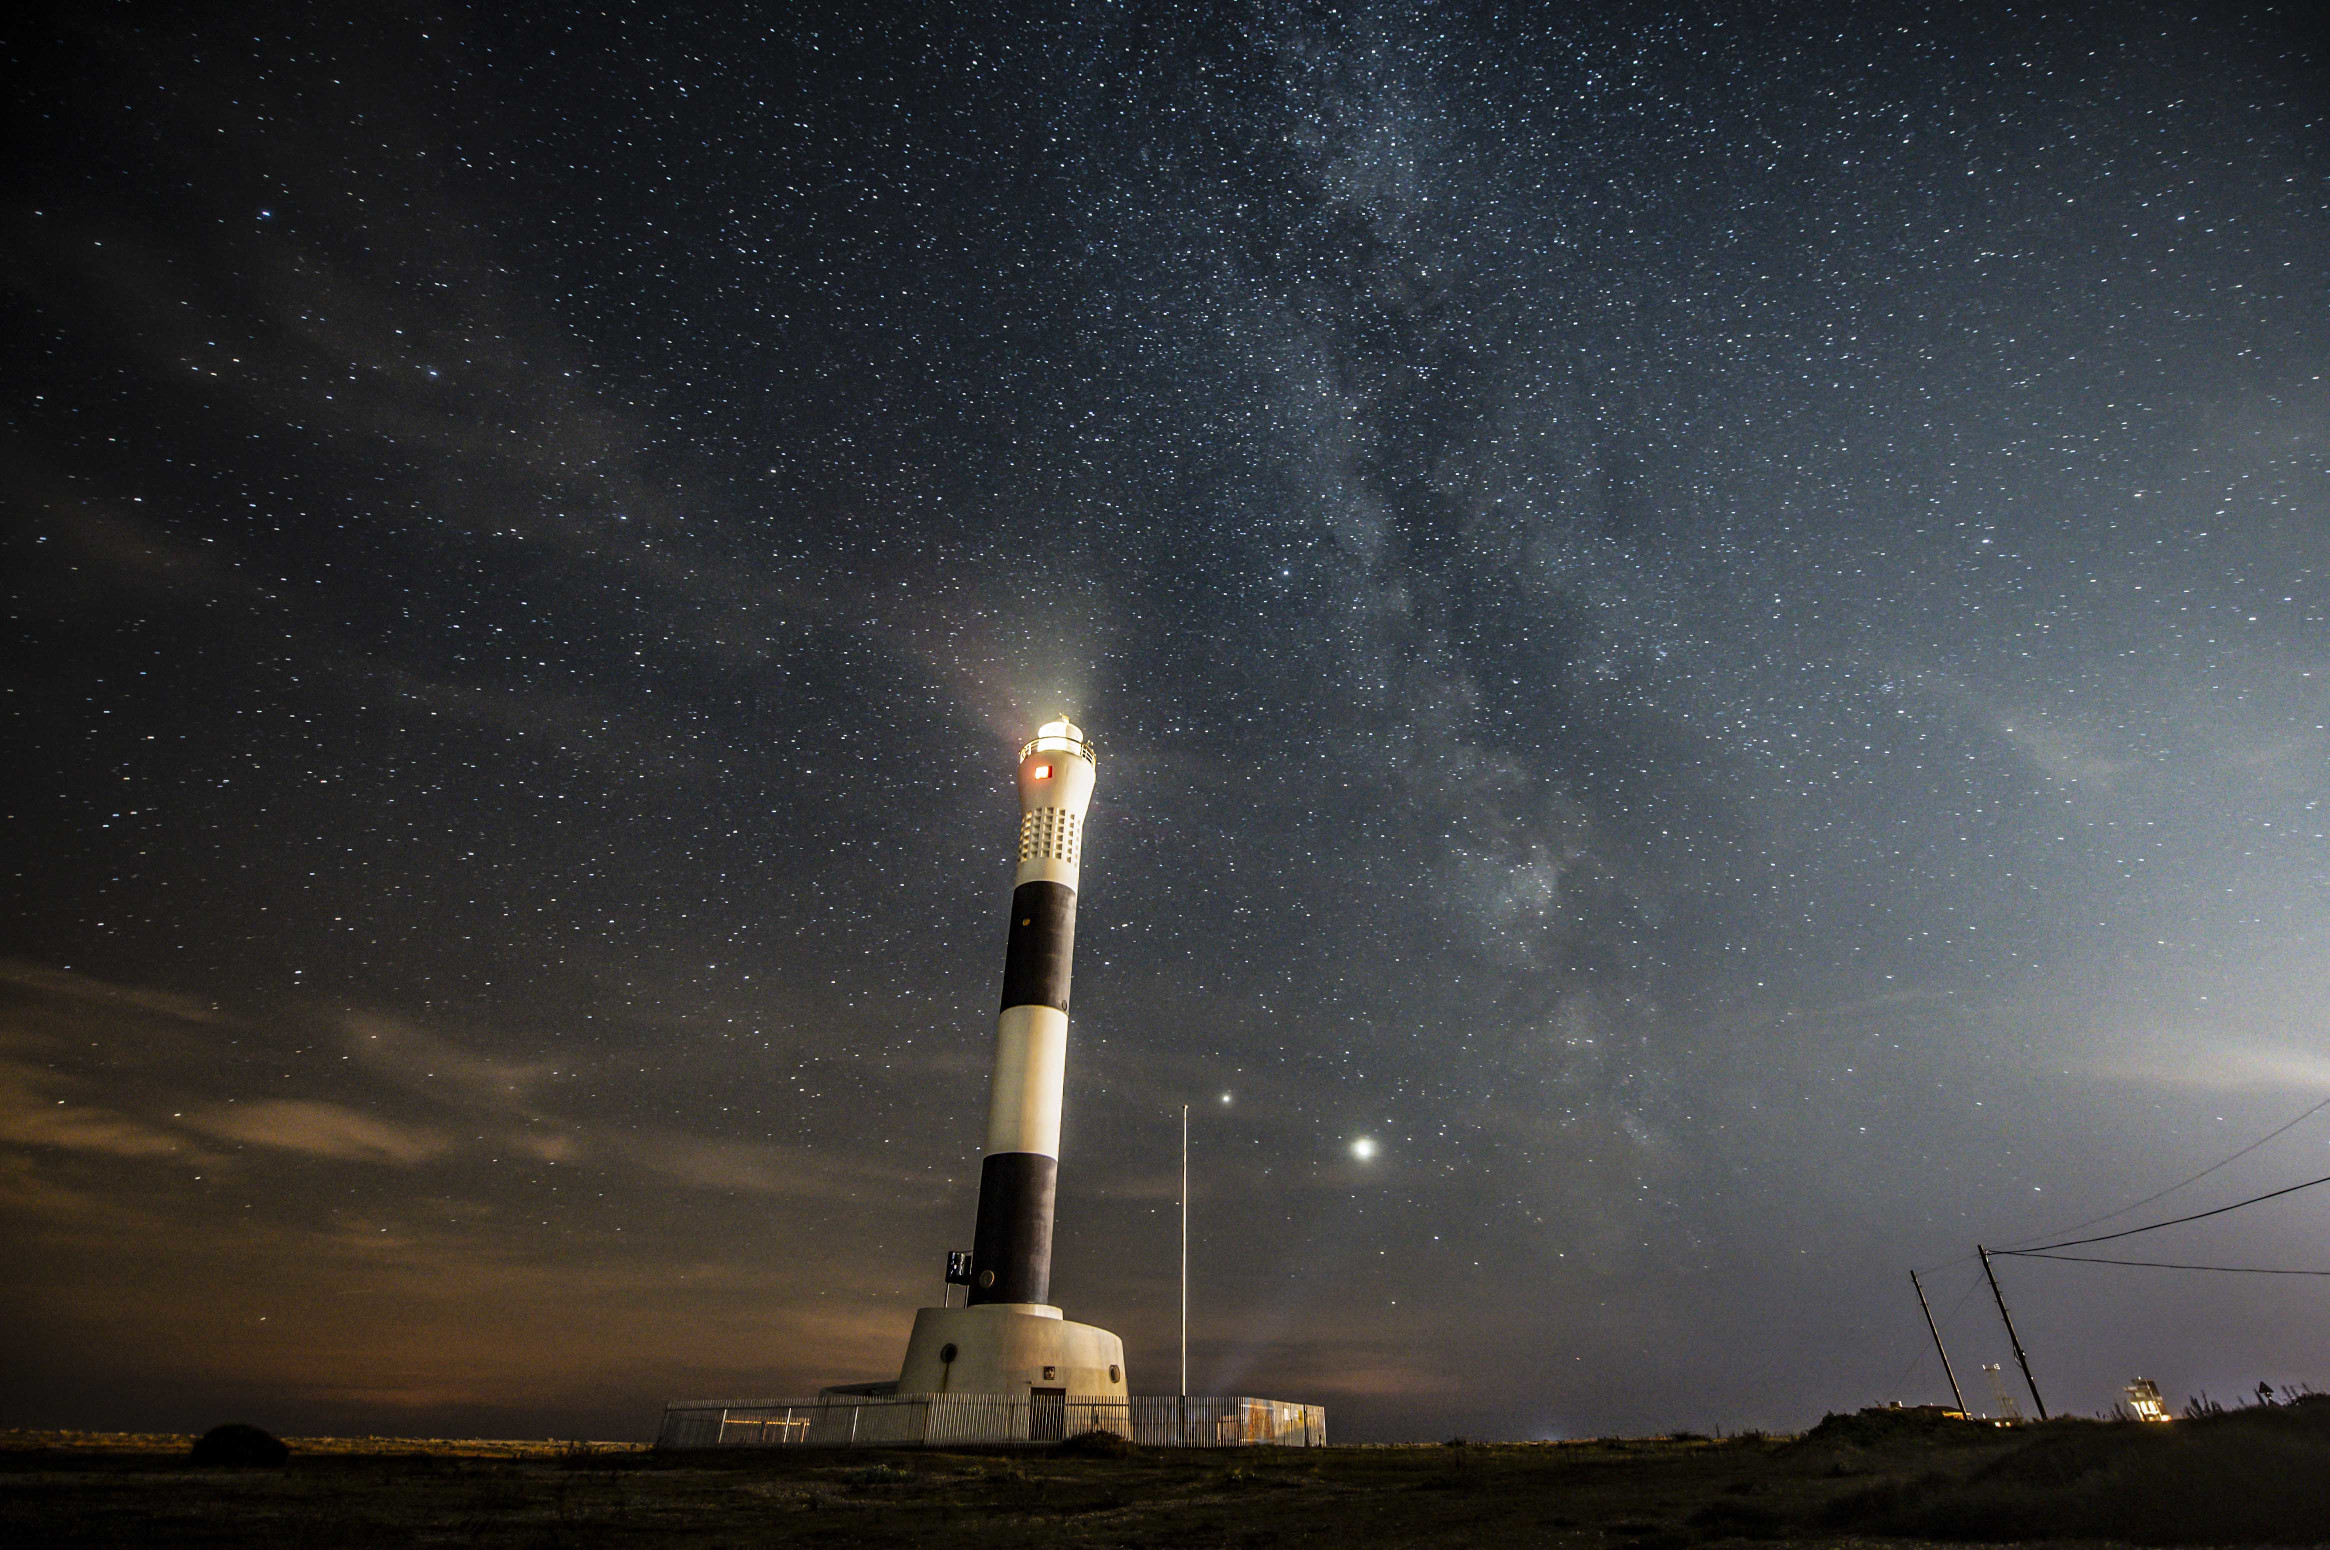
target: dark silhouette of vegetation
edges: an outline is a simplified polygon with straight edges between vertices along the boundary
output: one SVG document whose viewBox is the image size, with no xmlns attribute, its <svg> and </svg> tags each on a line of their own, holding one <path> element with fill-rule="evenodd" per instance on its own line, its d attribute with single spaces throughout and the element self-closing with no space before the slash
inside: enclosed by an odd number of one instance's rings
<svg viewBox="0 0 2330 1550">
<path fill-rule="evenodd" d="M 2172 1426 L 2063 1420 L 2027 1429 L 2028 1442 L 1960 1477 L 1940 1472 L 1885 1480 L 1834 1500 L 1819 1515 L 1820 1526 L 1831 1531 L 1956 1541 L 2003 1541 L 2086 1538 L 2150 1545 L 2309 1544 L 2330 1540 L 2330 1400 L 2304 1397 L 2291 1404 L 2199 1409 Z"/>
<path fill-rule="evenodd" d="M 1853 1447 L 1896 1446 L 1927 1442 L 1945 1443 L 1980 1439 L 1986 1430 L 1937 1407 L 1875 1407 L 1852 1413 L 1831 1413 L 1798 1441 L 1797 1448 L 1843 1445 Z"/>
<path fill-rule="evenodd" d="M 286 1444 L 262 1429 L 244 1423 L 227 1423 L 214 1428 L 193 1443 L 188 1460 L 198 1467 L 283 1467 L 289 1460 L 289 1449 Z"/>
</svg>

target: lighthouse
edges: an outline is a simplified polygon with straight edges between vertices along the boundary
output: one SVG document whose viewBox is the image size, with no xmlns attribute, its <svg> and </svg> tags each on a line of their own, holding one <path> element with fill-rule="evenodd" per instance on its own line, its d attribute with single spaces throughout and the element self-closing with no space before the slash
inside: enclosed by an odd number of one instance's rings
<svg viewBox="0 0 2330 1550">
<path fill-rule="evenodd" d="M 1096 753 L 1080 727 L 1064 717 L 1044 724 L 1020 749 L 1016 772 L 1019 817 L 972 1250 L 947 1254 L 948 1291 L 940 1306 L 917 1309 L 898 1378 L 827 1386 L 813 1403 L 785 1399 L 677 1401 L 667 1406 L 658 1446 L 688 1448 L 782 1443 L 916 1445 L 1064 1441 L 1087 1432 L 1108 1431 L 1145 1444 L 1216 1446 L 1234 1442 L 1325 1443 L 1323 1408 L 1251 1397 L 1130 1396 L 1122 1340 L 1111 1331 L 1066 1319 L 1052 1299 L 1051 1263 L 1070 1025 L 1070 981 L 1086 818 L 1095 783 Z M 953 1286 L 968 1287 L 967 1302 L 954 1304 Z"/>
<path fill-rule="evenodd" d="M 1044 725 L 1021 750 L 1016 780 L 1021 813 L 1002 993 L 997 1028 L 969 1298 L 971 1305 L 1047 1304 L 1068 1028 L 1069 994 L 1083 827 L 1097 772 L 1093 749 L 1076 725 L 1061 719 Z"/>
<path fill-rule="evenodd" d="M 995 1034 L 976 1223 L 967 1271 L 968 1305 L 919 1309 L 895 1393 L 983 1393 L 1030 1398 L 1037 1436 L 1056 1407 L 1070 1396 L 1121 1399 L 1127 1394 L 1122 1341 L 1111 1332 L 1067 1320 L 1051 1300 L 1051 1255 L 1069 1027 L 1069 989 L 1085 823 L 1096 775 L 1095 751 L 1080 727 L 1064 718 L 1043 724 L 1019 752 L 1016 785 L 1020 811 L 1001 997 Z"/>
</svg>

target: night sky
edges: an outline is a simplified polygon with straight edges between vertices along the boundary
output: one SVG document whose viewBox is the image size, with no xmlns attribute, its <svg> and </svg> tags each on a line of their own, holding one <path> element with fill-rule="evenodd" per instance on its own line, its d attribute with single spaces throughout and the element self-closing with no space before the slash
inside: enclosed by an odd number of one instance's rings
<svg viewBox="0 0 2330 1550">
<path fill-rule="evenodd" d="M 2007 1345 L 1969 1254 L 2105 1214 L 2212 1165 L 2330 1095 L 2330 70 L 2311 8 L 1031 6 L 933 17 L 161 6 L 77 5 L 11 35 L 5 250 L 5 890 L 0 892 L 0 1424 L 642 1437 L 672 1397 L 782 1395 L 895 1375 L 912 1315 L 970 1239 L 1016 829 L 1012 761 L 1038 720 L 1073 713 L 1100 745 L 1080 913 L 1054 1300 L 1125 1337 L 1134 1392 L 1174 1389 L 1178 1111 L 1194 1105 L 1192 1391 L 1321 1401 L 1344 1440 L 1802 1426 L 1830 1408 L 1949 1398 L 1906 1279 L 1921 1266 L 1976 1408 Z M 2171 1398 L 2330 1380 L 2330 1281 L 2003 1260 L 1999 1270 L 2051 1408 L 2094 1413 L 2141 1372 Z M 2132 1257 L 2330 1270 L 2330 1189 L 2126 1241 Z M 2330 1110 L 2150 1207 L 2121 1227 L 2330 1173 Z"/>
</svg>

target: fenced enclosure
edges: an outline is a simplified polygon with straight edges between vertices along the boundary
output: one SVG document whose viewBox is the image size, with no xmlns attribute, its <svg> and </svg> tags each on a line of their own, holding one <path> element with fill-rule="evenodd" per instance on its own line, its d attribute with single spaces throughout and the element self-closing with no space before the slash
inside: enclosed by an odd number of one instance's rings
<svg viewBox="0 0 2330 1550">
<path fill-rule="evenodd" d="M 1118 1398 L 1051 1395 L 925 1394 L 888 1396 L 836 1396 L 805 1400 L 710 1400 L 673 1402 L 665 1411 L 657 1439 L 658 1448 L 683 1449 L 795 1446 L 954 1446 L 975 1444 L 1048 1443 L 1095 1431 L 1121 1435 L 1136 1445 L 1168 1447 L 1325 1446 L 1325 1407 L 1245 1397 L 1141 1396 Z"/>
</svg>

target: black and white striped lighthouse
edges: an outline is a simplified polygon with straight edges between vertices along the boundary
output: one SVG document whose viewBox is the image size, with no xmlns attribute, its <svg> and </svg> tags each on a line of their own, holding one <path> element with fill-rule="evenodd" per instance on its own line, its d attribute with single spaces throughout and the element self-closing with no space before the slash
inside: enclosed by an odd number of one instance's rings
<svg viewBox="0 0 2330 1550">
<path fill-rule="evenodd" d="M 973 1251 L 948 1254 L 948 1282 L 969 1285 L 968 1302 L 918 1308 L 898 1380 L 848 1390 L 866 1394 L 999 1394 L 1029 1401 L 1020 1437 L 1060 1437 L 1068 1395 L 1120 1400 L 1129 1392 L 1122 1339 L 1110 1331 L 1067 1319 L 1051 1301 L 1050 1270 L 1067 1039 L 1070 973 L 1084 824 L 1095 778 L 1094 752 L 1080 728 L 1064 718 L 1044 724 L 1020 752 L 1017 774 L 1021 821 Z"/>
<path fill-rule="evenodd" d="M 1046 723 L 1020 751 L 1017 780 L 1021 820 L 970 1280 L 970 1304 L 1046 1305 L 1048 1300 L 1068 1022 L 1069 994 L 1083 827 L 1097 772 L 1093 748 L 1075 724 L 1063 719 Z"/>
<path fill-rule="evenodd" d="M 973 1251 L 949 1253 L 941 1304 L 917 1308 L 897 1379 L 830 1386 L 809 1433 L 812 1442 L 1060 1441 L 1089 1429 L 1135 1434 L 1123 1338 L 1105 1328 L 1068 1319 L 1051 1300 L 1051 1264 L 1067 1043 L 1071 968 L 1085 821 L 1096 775 L 1095 752 L 1079 727 L 1064 717 L 1044 724 L 1018 754 L 1020 825 L 1003 986 L 997 1026 Z M 1189 1417 L 1185 1395 L 1175 1423 L 1185 1441 Z M 891 1406 L 886 1400 L 928 1396 L 929 1404 Z M 957 1306 L 952 1287 L 967 1283 L 969 1300 Z"/>
</svg>

